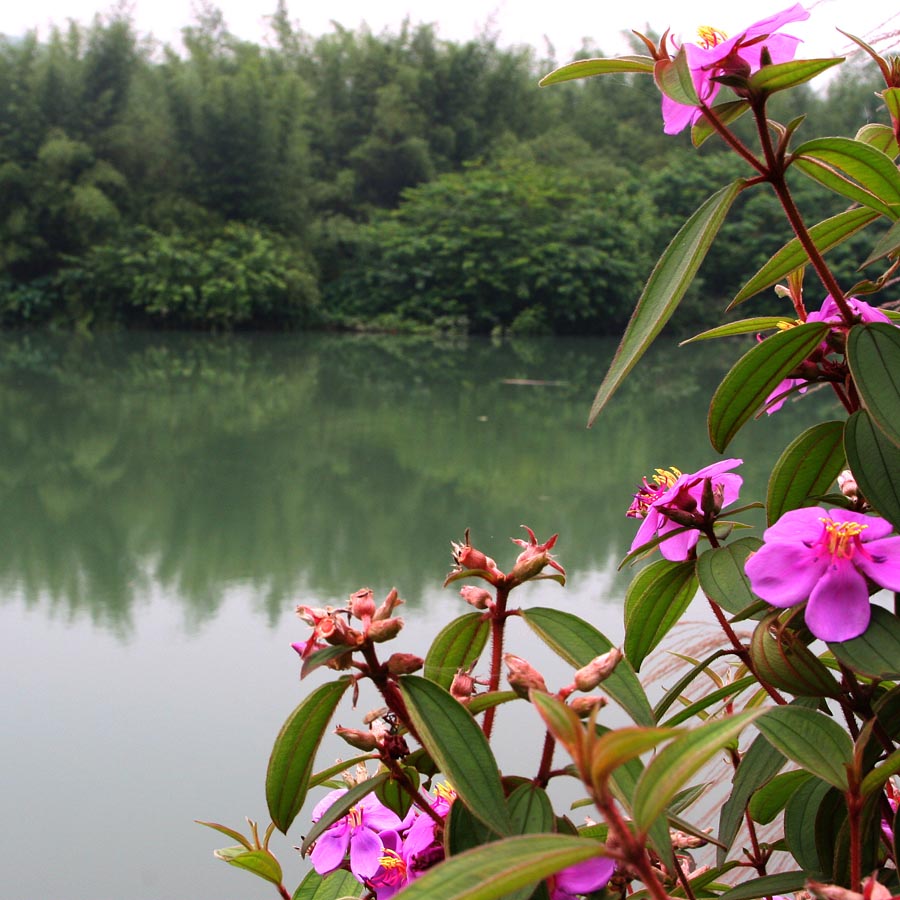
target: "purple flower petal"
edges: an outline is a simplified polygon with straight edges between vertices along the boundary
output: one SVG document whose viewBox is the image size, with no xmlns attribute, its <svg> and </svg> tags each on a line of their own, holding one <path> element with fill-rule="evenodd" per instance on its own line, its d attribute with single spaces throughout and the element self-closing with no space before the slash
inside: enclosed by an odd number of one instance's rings
<svg viewBox="0 0 900 900">
<path fill-rule="evenodd" d="M 350 870 L 360 880 L 370 877 L 378 870 L 384 846 L 379 836 L 373 831 L 364 827 L 356 828 L 350 839 Z"/>
<path fill-rule="evenodd" d="M 900 592 L 900 537 L 894 537 L 868 542 L 864 542 L 863 547 L 854 557 L 855 564 L 870 578 L 878 585 L 891 591 Z"/>
<path fill-rule="evenodd" d="M 804 601 L 809 597 L 827 567 L 828 559 L 819 557 L 802 544 L 766 543 L 750 557 L 745 564 L 745 571 L 750 581 L 752 590 L 762 599 L 776 607 L 785 608 Z"/>
<path fill-rule="evenodd" d="M 313 867 L 319 874 L 324 875 L 334 871 L 342 865 L 350 842 L 349 828 L 337 828 L 332 826 L 323 833 L 316 841 L 310 856 Z"/>
<path fill-rule="evenodd" d="M 612 876 L 615 869 L 615 861 L 607 857 L 596 857 L 561 870 L 555 877 L 556 887 L 571 894 L 581 894 L 598 890 L 607 884 Z"/>
<path fill-rule="evenodd" d="M 684 561 L 688 559 L 691 551 L 697 544 L 699 540 L 699 533 L 695 530 L 687 530 L 661 542 L 659 548 L 663 557 L 670 561 Z M 674 523 L 668 522 L 669 527 L 660 529 L 660 535 L 681 527 Z"/>
<path fill-rule="evenodd" d="M 825 641 L 839 642 L 857 637 L 865 631 L 869 624 L 871 613 L 868 591 L 865 580 L 849 560 L 843 559 L 832 563 L 813 591 L 804 613 L 807 626 L 814 636 Z"/>
</svg>

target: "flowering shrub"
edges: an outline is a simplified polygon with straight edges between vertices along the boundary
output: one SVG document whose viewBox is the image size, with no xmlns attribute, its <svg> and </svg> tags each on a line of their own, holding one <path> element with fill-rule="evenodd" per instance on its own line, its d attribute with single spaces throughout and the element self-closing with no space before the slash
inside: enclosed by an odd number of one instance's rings
<svg viewBox="0 0 900 900">
<path fill-rule="evenodd" d="M 326 900 L 346 897 L 556 900 L 633 893 L 636 898 L 750 900 L 806 890 L 826 900 L 880 900 L 900 894 L 896 776 L 900 768 L 900 618 L 879 590 L 900 591 L 900 331 L 888 293 L 900 256 L 900 175 L 895 164 L 900 134 L 900 60 L 886 60 L 855 38 L 884 74 L 884 123 L 867 125 L 858 135 L 794 141 L 803 119 L 781 124 L 768 117 L 771 95 L 803 84 L 841 60 L 796 60 L 799 38 L 782 30 L 809 17 L 798 4 L 729 37 L 703 28 L 699 44 L 644 40 L 649 55 L 573 62 L 544 78 L 544 84 L 616 72 L 647 73 L 660 90 L 666 132 L 690 128 L 694 144 L 720 139 L 747 164 L 748 174 L 714 193 L 676 234 L 651 275 L 589 415 L 592 423 L 677 307 L 737 196 L 747 190 L 773 190 L 796 234 L 733 299 L 732 307 L 773 286 L 790 307 L 784 315 L 731 321 L 694 339 L 741 338 L 750 344 L 714 392 L 708 420 L 711 446 L 721 454 L 753 416 L 784 408 L 793 395 L 818 386 L 831 391 L 843 416 L 808 428 L 771 462 L 763 537 L 745 536 L 744 513 L 762 503 L 738 506 L 741 459 L 722 459 L 693 473 L 661 468 L 640 482 L 626 515 L 641 520 L 626 564 L 661 555 L 638 570 L 626 594 L 624 645 L 617 647 L 588 621 L 557 609 L 513 604 L 513 591 L 538 578 L 565 584 L 566 570 L 555 556 L 556 534 L 541 543 L 530 528 L 507 572 L 469 537 L 452 544 L 452 567 L 444 586 L 467 580 L 458 593 L 472 609 L 446 625 L 422 655 L 383 647 L 403 635 L 396 589 L 379 604 L 369 589 L 356 591 L 341 608 L 298 606 L 298 616 L 310 629 L 294 644 L 303 677 L 326 667 L 337 674 L 309 693 L 284 723 L 269 760 L 265 795 L 272 823 L 261 841 L 254 822 L 249 837 L 224 825 L 205 823 L 239 842 L 216 855 L 273 883 L 283 898 Z M 720 632 L 703 660 L 682 655 L 688 671 L 652 706 L 637 673 L 697 594 L 709 605 Z M 537 770 L 523 774 L 501 771 L 490 746 L 496 720 L 509 702 L 530 703 L 544 735 Z M 883 217 L 894 225 L 872 246 L 867 262 L 883 264 L 881 277 L 841 286 L 822 254 Z M 366 681 L 382 703 L 354 726 L 335 730 L 359 754 L 315 771 L 316 752 L 342 700 L 356 701 Z M 561 687 L 505 646 L 510 617 L 522 619 L 572 670 Z M 849 200 L 848 210 L 824 222 L 808 225 L 795 204 L 785 175 L 792 168 Z M 300 852 L 313 867 L 292 896 L 268 842 L 274 828 L 288 832 L 302 813 Z M 700 828 L 693 813 L 708 762 L 722 755 L 733 770 L 713 828 Z M 577 778 L 597 821 L 581 823 L 555 810 L 547 788 L 558 778 Z M 758 147 L 750 147 L 730 126 L 746 113 L 755 120 Z M 604 725 L 604 707 L 612 700 L 634 724 L 613 730 Z M 808 313 L 803 286 L 805 270 L 814 272 L 821 308 Z M 309 792 L 328 787 L 309 816 L 303 813 Z M 696 868 L 692 851 L 707 846 L 707 863 Z"/>
</svg>

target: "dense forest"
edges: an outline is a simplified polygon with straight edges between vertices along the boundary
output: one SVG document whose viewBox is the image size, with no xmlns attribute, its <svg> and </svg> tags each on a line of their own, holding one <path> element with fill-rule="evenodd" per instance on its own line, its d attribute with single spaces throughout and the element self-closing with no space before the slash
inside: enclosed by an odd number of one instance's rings
<svg viewBox="0 0 900 900">
<path fill-rule="evenodd" d="M 49 34 L 0 41 L 0 325 L 85 327 L 446 329 L 460 332 L 616 333 L 624 324 L 658 253 L 686 216 L 722 183 L 743 172 L 713 139 L 695 151 L 686 135 L 670 138 L 662 133 L 657 90 L 647 77 L 617 75 L 539 89 L 537 80 L 563 60 L 542 59 L 530 48 L 503 49 L 488 35 L 461 44 L 438 39 L 432 26 L 406 26 L 397 34 L 342 29 L 314 39 L 290 23 L 283 2 L 270 18 L 270 36 L 262 46 L 231 36 L 219 11 L 207 5 L 185 32 L 179 53 L 137 34 L 127 15 L 117 14 Z M 774 199 L 761 188 L 740 201 L 678 315 L 682 326 L 694 327 L 715 310 L 788 238 Z M 802 135 L 851 134 L 868 121 L 880 120 L 877 71 L 847 65 L 826 91 L 794 90 L 772 112 L 784 122 L 805 111 Z M 810 181 L 794 184 L 801 207 L 812 223 L 842 208 Z"/>
</svg>

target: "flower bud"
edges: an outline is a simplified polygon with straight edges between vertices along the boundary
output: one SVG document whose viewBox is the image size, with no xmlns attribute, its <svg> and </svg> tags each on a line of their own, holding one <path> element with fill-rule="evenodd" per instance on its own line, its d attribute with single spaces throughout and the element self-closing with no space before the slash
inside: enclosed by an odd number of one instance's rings
<svg viewBox="0 0 900 900">
<path fill-rule="evenodd" d="M 425 661 L 420 657 L 410 653 L 394 653 L 388 659 L 386 665 L 389 673 L 396 676 L 410 674 L 414 673 L 423 667 Z"/>
<path fill-rule="evenodd" d="M 450 695 L 462 703 L 466 703 L 474 694 L 476 682 L 474 678 L 468 673 L 461 669 L 456 674 L 453 679 L 450 686 Z"/>
<path fill-rule="evenodd" d="M 552 556 L 549 551 L 554 547 L 558 537 L 557 533 L 553 535 L 546 542 L 539 544 L 535 535 L 531 528 L 523 525 L 529 536 L 529 540 L 513 539 L 513 542 L 525 548 L 517 558 L 514 566 L 508 577 L 511 582 L 518 584 L 533 578 L 541 573 L 545 566 L 549 565 L 560 573 L 563 584 L 565 579 L 565 570 Z"/>
<path fill-rule="evenodd" d="M 376 610 L 373 592 L 370 588 L 364 588 L 350 595 L 349 604 L 351 615 L 359 620 L 371 619 Z"/>
<path fill-rule="evenodd" d="M 851 891 L 838 885 L 829 884 L 827 885 L 810 879 L 806 883 L 808 888 L 814 896 L 823 900 L 864 900 L 864 895 L 856 892 Z"/>
<path fill-rule="evenodd" d="M 336 728 L 334 733 L 355 748 L 365 751 L 372 751 L 378 747 L 378 740 L 376 735 L 371 731 L 366 731 L 355 729 L 344 728 L 340 726 Z"/>
<path fill-rule="evenodd" d="M 607 700 L 604 696 L 598 695 L 593 696 L 580 696 L 572 698 L 569 702 L 569 707 L 579 718 L 584 719 L 588 718 L 594 710 L 598 711 L 607 705 Z"/>
<path fill-rule="evenodd" d="M 622 651 L 616 647 L 606 653 L 598 656 L 574 674 L 574 684 L 579 691 L 588 692 L 594 689 L 610 675 L 623 657 Z"/>
<path fill-rule="evenodd" d="M 373 620 L 383 620 L 389 618 L 395 608 L 404 603 L 399 597 L 396 589 L 392 589 L 384 601 L 375 611 L 373 615 Z"/>
<path fill-rule="evenodd" d="M 856 502 L 859 497 L 859 489 L 855 477 L 851 471 L 848 469 L 841 472 L 837 478 L 837 483 L 842 494 L 852 501 Z"/>
<path fill-rule="evenodd" d="M 373 642 L 384 642 L 393 639 L 403 627 L 404 623 L 402 618 L 396 617 L 371 622 L 366 631 L 366 637 Z"/>
<path fill-rule="evenodd" d="M 509 668 L 507 679 L 511 688 L 521 697 L 528 700 L 529 690 L 537 690 L 548 694 L 548 690 L 542 675 L 525 660 L 513 654 L 504 654 L 504 660 Z"/>
<path fill-rule="evenodd" d="M 693 849 L 703 847 L 709 843 L 706 839 L 677 830 L 670 830 L 670 836 L 673 848 L 677 850 L 682 849 Z"/>
<path fill-rule="evenodd" d="M 307 605 L 298 605 L 295 610 L 297 616 L 310 625 L 315 626 L 321 620 L 329 615 L 329 610 L 323 608 L 311 607 Z"/>
<path fill-rule="evenodd" d="M 460 595 L 467 603 L 480 610 L 487 610 L 492 604 L 493 598 L 490 592 L 486 589 L 470 585 L 460 588 Z"/>
</svg>

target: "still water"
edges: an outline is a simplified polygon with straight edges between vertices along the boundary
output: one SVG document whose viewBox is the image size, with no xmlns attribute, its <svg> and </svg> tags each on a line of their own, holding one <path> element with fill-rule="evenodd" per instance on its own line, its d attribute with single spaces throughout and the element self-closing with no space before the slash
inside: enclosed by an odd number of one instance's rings
<svg viewBox="0 0 900 900">
<path fill-rule="evenodd" d="M 422 653 L 438 628 L 469 608 L 441 584 L 450 566 L 449 543 L 470 527 L 474 542 L 506 567 L 517 551 L 507 540 L 528 523 L 541 540 L 558 531 L 557 556 L 569 571 L 566 589 L 548 581 L 521 589 L 519 603 L 558 606 L 589 618 L 614 641 L 621 637 L 621 600 L 630 575 L 616 572 L 635 528 L 623 514 L 637 479 L 661 465 L 689 470 L 713 461 L 704 426 L 708 397 L 736 354 L 735 345 L 678 348 L 666 338 L 625 385 L 593 429 L 584 428 L 590 402 L 615 346 L 604 341 L 444 342 L 384 337 L 131 335 L 93 337 L 14 335 L 0 341 L 0 654 L 2 840 L 7 861 L 0 879 L 0 900 L 218 900 L 275 897 L 272 887 L 211 857 L 228 840 L 193 823 L 198 817 L 240 827 L 245 815 L 266 822 L 264 776 L 271 743 L 285 717 L 306 693 L 290 644 L 309 630 L 292 615 L 296 603 L 340 603 L 357 587 L 372 586 L 379 598 L 395 585 L 406 601 L 406 627 L 395 648 Z M 829 401 L 807 396 L 791 413 L 752 423 L 728 451 L 746 458 L 744 499 L 764 499 L 764 467 Z M 504 741 L 497 755 L 525 775 L 532 767 L 522 754 L 528 707 L 497 719 Z M 539 664 L 552 687 L 569 673 L 519 632 L 509 645 Z M 272 843 L 293 889 L 305 868 L 290 848 L 302 835 L 301 815 L 292 834 Z M 362 710 L 341 709 L 339 724 L 357 726 Z M 328 743 L 322 766 L 348 748 Z"/>
</svg>

